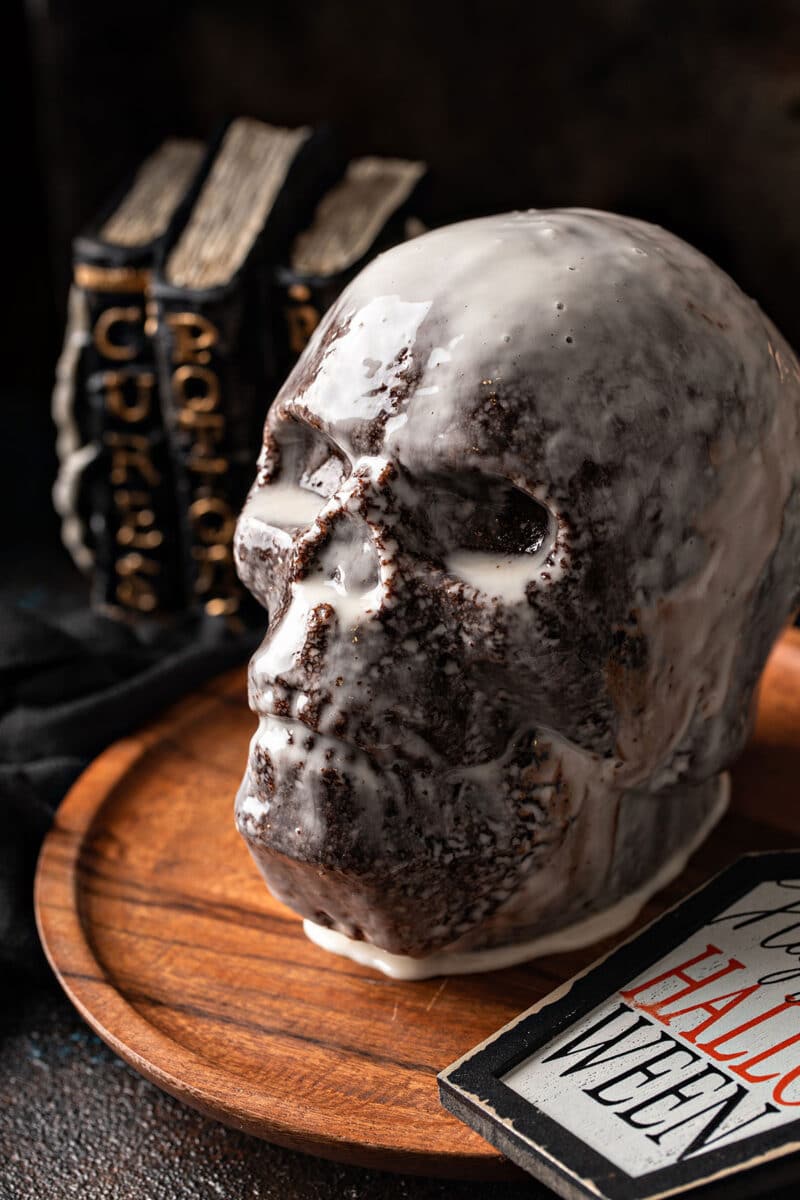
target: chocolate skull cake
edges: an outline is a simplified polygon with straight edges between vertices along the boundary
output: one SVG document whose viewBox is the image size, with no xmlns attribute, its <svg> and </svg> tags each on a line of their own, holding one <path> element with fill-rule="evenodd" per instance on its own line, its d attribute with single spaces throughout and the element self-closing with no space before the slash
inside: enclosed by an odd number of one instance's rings
<svg viewBox="0 0 800 1200">
<path fill-rule="evenodd" d="M 769 649 L 798 601 L 800 550 L 800 375 L 795 357 L 773 325 L 718 267 L 675 236 L 644 222 L 585 209 L 513 213 L 442 228 L 391 250 L 366 267 L 327 314 L 269 413 L 258 475 L 237 527 L 239 574 L 270 615 L 266 638 L 250 664 L 250 703 L 260 719 L 235 810 L 239 828 L 273 893 L 303 916 L 314 939 L 395 973 L 416 974 L 489 967 L 595 937 L 629 920 L 645 897 L 679 869 L 725 808 L 725 769 L 747 738 L 754 690 Z"/>
</svg>

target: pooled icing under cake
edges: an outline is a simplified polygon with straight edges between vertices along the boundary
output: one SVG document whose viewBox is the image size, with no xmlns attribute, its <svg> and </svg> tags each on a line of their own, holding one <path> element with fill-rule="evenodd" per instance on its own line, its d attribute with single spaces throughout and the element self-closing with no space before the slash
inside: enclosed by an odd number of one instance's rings
<svg viewBox="0 0 800 1200">
<path fill-rule="evenodd" d="M 250 700 L 260 719 L 237 802 L 237 823 L 272 891 L 311 922 L 400 955 L 456 954 L 529 943 L 643 891 L 719 812 L 719 775 L 746 740 L 753 688 L 770 647 L 797 600 L 800 553 L 800 373 L 791 350 L 756 305 L 705 257 L 658 226 L 586 210 L 551 210 L 486 218 L 437 230 L 383 254 L 357 277 L 326 316 L 269 413 L 259 474 L 239 522 L 236 547 L 240 576 L 270 612 L 267 637 L 250 664 Z"/>
</svg>

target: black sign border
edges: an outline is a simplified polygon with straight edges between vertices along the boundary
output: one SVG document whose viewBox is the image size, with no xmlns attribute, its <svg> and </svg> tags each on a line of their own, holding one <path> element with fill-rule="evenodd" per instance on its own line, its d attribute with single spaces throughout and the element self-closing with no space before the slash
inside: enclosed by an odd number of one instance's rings
<svg viewBox="0 0 800 1200">
<path fill-rule="evenodd" d="M 763 1163 L 757 1181 L 736 1176 L 785 1143 L 800 1142 L 800 1117 L 772 1130 L 702 1154 L 698 1158 L 635 1177 L 629 1175 L 502 1082 L 501 1077 L 681 944 L 686 938 L 761 882 L 800 877 L 800 850 L 747 854 L 570 983 L 552 1002 L 545 1000 L 438 1074 L 440 1100 L 445 1108 L 473 1128 L 510 1159 L 563 1196 L 613 1200 L 647 1200 L 704 1185 L 703 1200 L 719 1194 L 729 1198 L 760 1192 L 798 1179 L 800 1152 L 796 1150 Z"/>
</svg>

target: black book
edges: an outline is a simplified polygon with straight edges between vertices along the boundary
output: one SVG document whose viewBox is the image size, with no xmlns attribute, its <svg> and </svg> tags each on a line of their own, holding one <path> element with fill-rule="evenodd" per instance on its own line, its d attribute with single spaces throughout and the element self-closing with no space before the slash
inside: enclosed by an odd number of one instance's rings
<svg viewBox="0 0 800 1200">
<path fill-rule="evenodd" d="M 156 341 L 165 418 L 172 454 L 183 534 L 184 578 L 188 607 L 235 623 L 254 610 L 235 573 L 231 549 L 235 521 L 254 474 L 266 410 L 281 378 L 271 334 L 269 286 L 275 263 L 285 259 L 295 234 L 309 221 L 314 205 L 337 172 L 337 158 L 329 135 L 323 130 L 277 128 L 247 117 L 230 122 L 207 154 L 202 183 L 191 203 L 183 208 L 163 252 L 151 288 L 157 323 Z"/>
<path fill-rule="evenodd" d="M 416 208 L 426 175 L 425 163 L 392 158 L 364 157 L 352 160 L 341 178 L 322 199 L 309 226 L 294 239 L 288 259 L 275 270 L 274 318 L 276 325 L 276 344 L 281 372 L 284 376 L 297 359 L 323 314 L 350 281 L 373 256 L 423 230 Z"/>
<path fill-rule="evenodd" d="M 53 498 L 62 521 L 62 537 L 77 564 L 92 575 L 92 604 L 119 614 L 159 615 L 180 609 L 183 597 L 173 480 L 161 416 L 147 298 L 153 267 L 174 216 L 197 178 L 204 150 L 199 142 L 170 139 L 146 160 L 113 203 L 73 244 L 74 275 L 64 347 L 58 364 L 53 400 L 60 465 Z"/>
</svg>

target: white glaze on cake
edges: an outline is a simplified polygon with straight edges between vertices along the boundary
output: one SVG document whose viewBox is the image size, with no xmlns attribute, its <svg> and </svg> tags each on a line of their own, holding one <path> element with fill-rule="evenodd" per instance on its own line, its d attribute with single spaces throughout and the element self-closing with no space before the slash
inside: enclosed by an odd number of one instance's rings
<svg viewBox="0 0 800 1200">
<path fill-rule="evenodd" d="M 774 637 L 798 600 L 800 548 L 800 374 L 791 350 L 753 302 L 705 257 L 655 225 L 581 209 L 503 215 L 437 230 L 381 256 L 354 280 L 320 326 L 269 415 L 259 476 L 240 522 L 236 546 L 240 575 L 271 612 L 271 627 L 251 666 L 250 697 L 260 719 L 239 801 L 238 824 L 274 892 L 312 922 L 414 959 L 526 945 L 637 894 L 684 854 L 715 812 L 718 777 L 746 739 L 754 685 Z"/>
<path fill-rule="evenodd" d="M 486 949 L 470 951 L 446 950 L 420 958 L 389 953 L 369 943 L 356 941 L 334 930 L 323 928 L 306 919 L 303 923 L 304 932 L 311 941 L 322 949 L 376 970 L 393 979 L 408 981 L 418 981 L 441 975 L 471 974 L 502 969 L 548 955 L 570 952 L 598 942 L 619 932 L 635 920 L 648 900 L 683 872 L 690 857 L 710 833 L 725 813 L 729 798 L 729 778 L 726 773 L 720 779 L 718 800 L 690 840 L 666 860 L 652 878 L 611 906 L 554 932 L 527 941 L 510 943 Z"/>
</svg>

